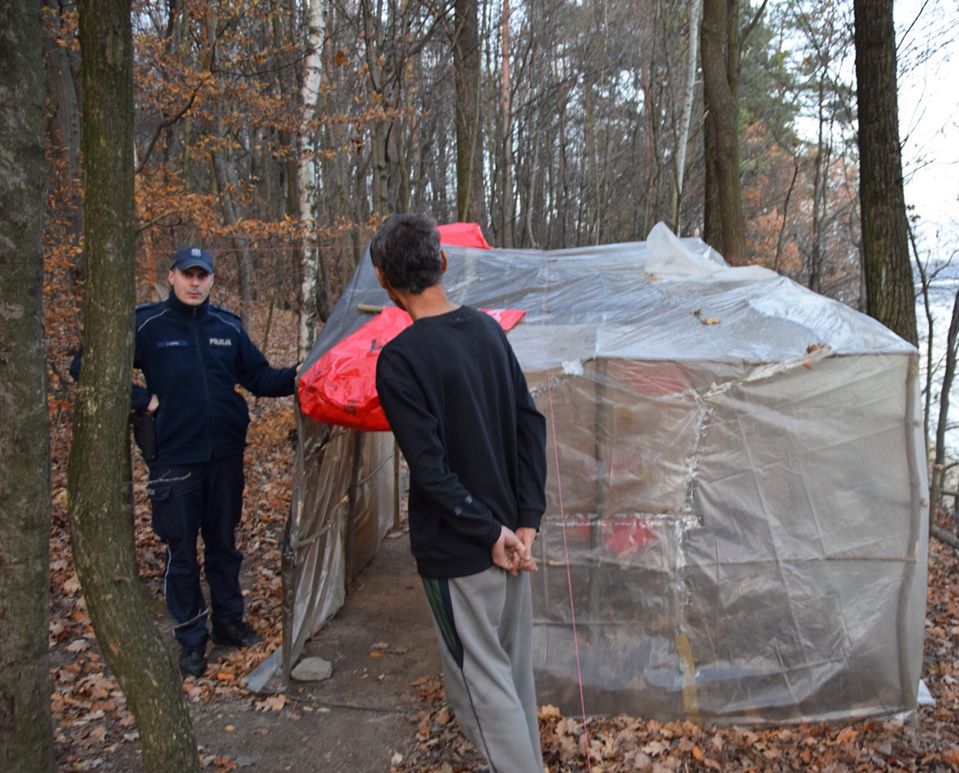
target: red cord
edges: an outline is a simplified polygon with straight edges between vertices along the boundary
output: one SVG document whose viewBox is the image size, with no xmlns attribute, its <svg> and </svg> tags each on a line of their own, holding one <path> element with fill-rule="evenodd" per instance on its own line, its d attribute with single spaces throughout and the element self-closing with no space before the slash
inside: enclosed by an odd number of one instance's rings
<svg viewBox="0 0 959 773">
<path fill-rule="evenodd" d="M 547 375 L 547 390 L 549 409 L 550 424 L 557 489 L 557 493 L 562 524 L 564 555 L 571 616 L 579 695 L 581 708 L 581 716 L 586 743 L 585 758 L 587 769 L 591 770 L 589 754 L 591 744 L 587 722 L 582 672 L 571 573 L 567 535 L 567 524 L 563 496 L 555 424 L 555 414 L 553 404 L 551 385 L 551 378 Z"/>
</svg>

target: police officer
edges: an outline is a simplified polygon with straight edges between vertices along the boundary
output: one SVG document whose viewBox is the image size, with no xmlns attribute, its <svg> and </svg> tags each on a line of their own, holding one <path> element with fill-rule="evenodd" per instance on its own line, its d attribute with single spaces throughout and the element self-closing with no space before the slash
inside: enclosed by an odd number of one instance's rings
<svg viewBox="0 0 959 773">
<path fill-rule="evenodd" d="M 243 454 L 249 417 L 246 400 L 234 389 L 237 382 L 255 395 L 273 397 L 293 394 L 296 367 L 274 369 L 250 339 L 237 316 L 208 302 L 214 279 L 213 256 L 201 247 L 186 247 L 176 251 L 168 277 L 172 290 L 167 300 L 137 307 L 134 366 L 145 375 L 146 389 L 134 387 L 133 407 L 153 417 L 155 448 L 148 461 L 153 530 L 167 546 L 164 592 L 168 608 L 176 623 L 175 634 L 181 648 L 179 666 L 182 674 L 200 676 L 206 669 L 207 618 L 209 614 L 212 640 L 218 644 L 245 648 L 263 640 L 245 623 L 239 577 L 242 554 L 236 547 L 234 531 L 241 517 L 244 483 Z M 208 611 L 200 584 L 197 551 L 197 534 L 203 534 L 204 568 L 210 599 Z"/>
</svg>

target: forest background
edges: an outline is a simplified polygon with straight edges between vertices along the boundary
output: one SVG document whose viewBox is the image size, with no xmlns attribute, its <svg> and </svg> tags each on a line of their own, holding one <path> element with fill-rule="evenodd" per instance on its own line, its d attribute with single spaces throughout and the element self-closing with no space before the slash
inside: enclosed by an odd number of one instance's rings
<svg viewBox="0 0 959 773">
<path fill-rule="evenodd" d="M 170 255 L 180 244 L 201 243 L 217 252 L 217 300 L 240 311 L 257 340 L 272 356 L 293 360 L 306 349 L 355 267 L 377 222 L 394 211 L 428 211 L 440 221 L 478 221 L 494 246 L 552 248 L 642 239 L 660 219 L 682 235 L 702 235 L 735 263 L 762 263 L 827 296 L 868 311 L 863 256 L 852 2 L 665 0 L 456 0 L 443 6 L 415 0 L 219 0 L 133 1 L 131 11 L 136 301 L 163 298 Z M 43 289 L 53 494 L 51 647 L 75 647 L 52 669 L 59 760 L 82 764 L 92 749 L 123 741 L 130 714 L 107 728 L 98 719 L 124 708 L 115 684 L 102 682 L 102 659 L 83 660 L 93 634 L 65 536 L 68 528 L 66 466 L 76 392 L 65 368 L 80 339 L 90 249 L 85 239 L 83 130 L 86 126 L 77 3 L 43 0 L 41 44 L 45 114 Z M 947 471 L 948 398 L 957 354 L 955 221 L 937 203 L 955 204 L 955 187 L 916 197 L 909 211 L 909 241 L 919 313 L 927 430 L 940 474 Z M 897 2 L 899 80 L 905 84 L 946 63 L 957 11 L 949 2 Z M 730 102 L 742 233 L 729 237 L 717 187 L 730 160 L 711 134 L 710 123 L 723 116 L 707 95 L 705 61 L 716 33 Z M 943 145 L 926 138 L 955 136 L 954 114 L 938 112 L 921 90 L 901 122 L 905 183 L 931 169 Z M 957 629 L 953 555 L 935 547 L 948 571 L 933 571 L 932 629 L 941 629 L 938 651 L 954 652 Z M 915 758 L 954 764 L 959 757 L 953 727 Z M 155 584 L 159 569 L 142 555 L 150 540 L 142 493 L 136 503 L 143 579 Z M 255 600 L 276 626 L 275 585 L 266 576 Z M 283 519 L 288 499 L 266 484 L 264 508 Z M 263 477 L 283 481 L 290 459 L 272 459 Z M 942 534 L 956 531 L 950 508 L 934 509 Z M 287 406 L 262 433 L 276 440 L 291 411 Z M 953 671 L 942 672 L 937 687 L 954 700 Z M 945 477 L 940 475 L 933 501 L 940 504 Z"/>
</svg>

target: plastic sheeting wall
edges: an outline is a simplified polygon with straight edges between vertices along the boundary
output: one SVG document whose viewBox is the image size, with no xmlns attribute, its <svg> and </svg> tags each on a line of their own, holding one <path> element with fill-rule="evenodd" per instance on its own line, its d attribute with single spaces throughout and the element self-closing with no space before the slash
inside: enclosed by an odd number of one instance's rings
<svg viewBox="0 0 959 773">
<path fill-rule="evenodd" d="M 294 478 L 293 513 L 287 524 L 283 550 L 284 620 L 282 664 L 284 682 L 306 642 L 344 603 L 348 586 L 375 554 L 378 545 L 393 522 L 394 461 L 392 436 L 388 433 L 364 433 L 315 423 L 300 415 L 299 420 L 299 441 Z"/>
<path fill-rule="evenodd" d="M 547 515 L 537 544 L 541 569 L 534 579 L 534 646 L 539 700 L 578 714 L 580 707 L 566 559 L 567 554 L 587 713 L 632 713 L 663 718 L 684 716 L 738 722 L 807 720 L 895 713 L 914 708 L 921 658 L 925 580 L 923 524 L 905 514 L 919 510 L 914 487 L 917 429 L 903 418 L 915 413 L 909 355 L 831 358 L 779 367 L 746 368 L 717 383 L 717 373 L 686 364 L 600 361 L 580 375 L 534 374 L 530 380 L 540 408 L 553 419 L 551 437 L 562 473 L 549 478 Z"/>
<path fill-rule="evenodd" d="M 554 252 L 450 249 L 446 288 L 455 303 L 527 310 L 527 318 L 508 334 L 548 428 L 548 506 L 537 548 L 540 570 L 534 579 L 534 650 L 539 700 L 578 714 L 580 672 L 587 712 L 748 722 L 807 720 L 889 714 L 914 710 L 921 658 L 925 602 L 927 509 L 921 497 L 925 466 L 916 394 L 916 350 L 874 321 L 762 269 L 726 269 L 703 243 L 653 232 L 650 242 Z M 301 416 L 294 503 L 284 556 L 285 610 L 284 666 L 287 674 L 307 638 L 342 604 L 348 579 L 370 558 L 393 517 L 392 435 L 329 428 Z M 305 366 L 369 319 L 357 306 L 388 304 L 367 260 L 360 265 Z M 580 662 L 577 666 L 572 620 L 575 613 Z"/>
</svg>

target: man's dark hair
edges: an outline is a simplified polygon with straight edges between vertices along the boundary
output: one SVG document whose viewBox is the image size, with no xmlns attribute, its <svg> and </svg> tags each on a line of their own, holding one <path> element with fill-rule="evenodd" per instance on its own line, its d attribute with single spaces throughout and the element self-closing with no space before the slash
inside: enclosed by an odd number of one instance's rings
<svg viewBox="0 0 959 773">
<path fill-rule="evenodd" d="M 392 287 L 401 291 L 417 294 L 439 282 L 442 276 L 442 264 L 439 235 L 435 220 L 427 215 L 415 214 L 396 214 L 391 216 L 381 225 L 370 244 L 370 253 L 373 265 L 378 268 Z"/>
</svg>

